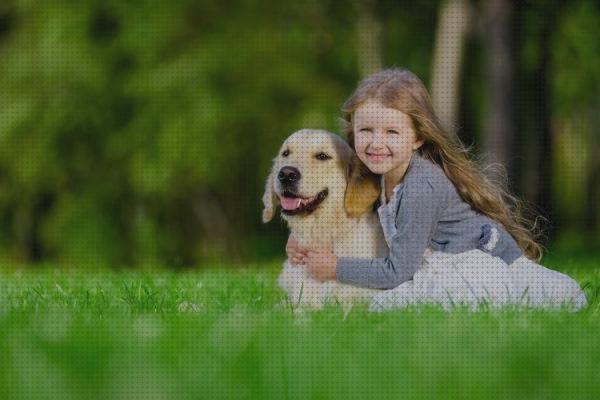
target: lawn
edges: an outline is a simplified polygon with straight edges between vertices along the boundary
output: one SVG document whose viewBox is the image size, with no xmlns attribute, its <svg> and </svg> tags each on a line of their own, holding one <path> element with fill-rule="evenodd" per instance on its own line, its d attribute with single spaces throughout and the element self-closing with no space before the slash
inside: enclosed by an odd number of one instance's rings
<svg viewBox="0 0 600 400">
<path fill-rule="evenodd" d="M 289 307 L 277 307 L 284 295 L 275 286 L 280 261 L 239 269 L 213 267 L 178 273 L 161 270 L 143 271 L 80 271 L 46 265 L 33 269 L 8 268 L 0 272 L 0 399 L 195 399 L 246 398 L 269 399 L 457 398 L 464 399 L 597 399 L 600 395 L 600 306 L 596 296 L 600 288 L 600 258 L 597 251 L 556 251 L 543 264 L 564 271 L 584 285 L 591 305 L 578 313 L 506 310 L 471 313 L 461 308 L 449 313 L 432 307 L 406 309 L 378 314 L 368 313 L 365 306 L 356 307 L 347 315 L 335 304 L 320 311 L 298 314 Z"/>
</svg>

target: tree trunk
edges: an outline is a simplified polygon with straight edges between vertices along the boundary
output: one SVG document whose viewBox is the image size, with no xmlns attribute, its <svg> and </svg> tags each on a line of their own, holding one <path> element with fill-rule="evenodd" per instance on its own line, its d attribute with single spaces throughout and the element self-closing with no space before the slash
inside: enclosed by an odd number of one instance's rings
<svg viewBox="0 0 600 400">
<path fill-rule="evenodd" d="M 444 125 L 449 132 L 455 132 L 458 119 L 457 115 L 460 102 L 460 82 L 466 35 L 470 28 L 471 12 L 470 3 L 466 0 L 446 0 L 440 8 L 433 57 L 431 86 L 432 98 L 434 109 Z"/>
<path fill-rule="evenodd" d="M 362 78 L 382 68 L 381 45 L 380 47 L 381 26 L 374 11 L 375 5 L 375 0 L 358 0 L 358 7 L 357 36 L 359 71 Z"/>
<path fill-rule="evenodd" d="M 513 38 L 513 2 L 509 0 L 487 0 L 484 5 L 484 18 L 486 28 L 483 33 L 487 56 L 487 83 L 489 96 L 484 147 L 488 162 L 498 164 L 505 168 L 509 183 L 514 173 L 514 165 L 513 150 L 516 126 L 513 103 L 515 99 L 514 81 L 515 61 L 515 56 Z M 496 174 L 493 178 L 498 178 L 502 175 Z"/>
<path fill-rule="evenodd" d="M 551 34 L 554 29 L 558 12 L 551 8 L 544 13 L 545 18 L 536 22 L 538 26 L 528 27 L 536 32 L 534 39 L 537 55 L 533 68 L 523 70 L 519 87 L 518 103 L 520 130 L 524 133 L 518 150 L 521 160 L 519 168 L 521 193 L 527 201 L 536 205 L 536 212 L 542 215 L 547 220 L 543 221 L 542 229 L 547 239 L 553 236 L 556 224 L 560 222 L 553 213 L 553 177 L 554 143 L 556 139 L 553 134 L 551 109 L 550 111 L 551 85 L 549 77 L 551 58 Z M 522 12 L 522 20 L 530 20 L 530 15 L 533 11 L 524 6 L 517 8 L 517 12 Z"/>
<path fill-rule="evenodd" d="M 539 45 L 540 56 L 535 73 L 535 85 L 533 122 L 535 132 L 538 139 L 535 144 L 537 155 L 537 192 L 534 200 L 543 216 L 553 221 L 552 202 L 552 187 L 553 165 L 552 167 L 553 142 L 549 99 L 551 95 L 549 88 L 548 72 L 550 59 L 550 30 L 553 24 L 547 20 L 540 36 Z M 552 227 L 553 223 L 544 228 L 549 236 L 553 236 Z"/>
</svg>

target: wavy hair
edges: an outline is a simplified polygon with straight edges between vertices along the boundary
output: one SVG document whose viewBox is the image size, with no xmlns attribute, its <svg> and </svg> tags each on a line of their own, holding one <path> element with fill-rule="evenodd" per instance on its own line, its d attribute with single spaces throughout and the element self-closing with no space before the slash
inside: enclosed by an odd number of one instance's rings
<svg viewBox="0 0 600 400">
<path fill-rule="evenodd" d="M 426 88 L 417 76 L 408 70 L 398 69 L 386 69 L 371 75 L 362 81 L 354 92 L 342 106 L 342 127 L 346 134 L 349 145 L 354 149 L 354 136 L 353 115 L 356 109 L 364 102 L 371 99 L 381 102 L 384 106 L 398 110 L 408 115 L 411 120 L 418 139 L 424 140 L 423 144 L 417 151 L 424 157 L 439 165 L 456 188 L 460 197 L 474 209 L 500 223 L 515 240 L 526 256 L 531 259 L 540 260 L 542 255 L 542 248 L 534 238 L 535 224 L 522 215 L 525 210 L 522 201 L 512 195 L 500 184 L 489 179 L 470 155 L 468 150 L 460 141 L 457 136 L 446 131 L 435 114 Z M 363 165 L 359 165 L 355 170 L 360 171 L 360 179 L 364 181 L 369 179 L 374 180 L 376 176 Z M 364 174 L 372 174 L 373 178 L 364 177 Z"/>
</svg>

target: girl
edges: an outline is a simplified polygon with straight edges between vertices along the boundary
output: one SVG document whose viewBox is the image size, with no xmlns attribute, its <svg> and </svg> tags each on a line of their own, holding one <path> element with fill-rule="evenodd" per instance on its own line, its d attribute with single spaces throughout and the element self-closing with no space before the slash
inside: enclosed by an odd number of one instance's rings
<svg viewBox="0 0 600 400">
<path fill-rule="evenodd" d="M 541 259 L 541 249 L 526 226 L 526 222 L 516 211 L 517 200 L 488 180 L 469 157 L 467 151 L 458 140 L 445 132 L 434 112 L 425 87 L 413 73 L 405 70 L 393 69 L 378 72 L 365 79 L 342 107 L 348 141 L 362 163 L 360 170 L 368 169 L 373 177 L 380 180 L 381 192 L 377 210 L 389 250 L 389 257 L 378 259 L 338 258 L 326 250 L 301 249 L 291 236 L 285 249 L 294 264 L 304 264 L 315 279 L 322 281 L 336 279 L 342 283 L 363 287 L 395 290 L 402 295 L 404 303 L 416 300 L 415 275 L 436 253 L 447 256 L 438 259 L 449 265 L 460 259 L 463 265 L 469 263 L 464 254 L 472 254 L 471 261 L 484 262 L 484 266 L 460 270 L 458 280 L 467 284 L 471 293 L 481 289 L 489 293 L 489 285 L 527 291 L 534 285 L 544 295 L 533 293 L 534 297 L 553 296 L 552 302 L 574 301 L 578 307 L 585 305 L 585 297 L 578 284 L 565 275 L 546 269 L 531 261 Z M 447 271 L 428 274 L 429 282 L 419 281 L 422 287 L 428 286 L 430 296 L 435 292 L 431 288 L 451 279 Z M 366 182 L 364 178 L 348 183 L 347 208 L 353 210 L 352 199 L 360 199 L 361 188 L 355 182 Z M 499 278 L 498 271 L 514 271 L 520 265 L 519 273 Z M 483 275 L 503 282 L 481 282 Z M 463 258 L 447 257 L 461 254 Z M 533 299 L 541 302 L 549 299 Z"/>
</svg>

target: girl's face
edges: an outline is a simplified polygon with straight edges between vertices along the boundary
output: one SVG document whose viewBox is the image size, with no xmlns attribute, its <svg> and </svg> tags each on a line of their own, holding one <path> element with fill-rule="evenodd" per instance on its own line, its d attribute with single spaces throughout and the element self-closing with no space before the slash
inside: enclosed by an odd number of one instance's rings
<svg viewBox="0 0 600 400">
<path fill-rule="evenodd" d="M 401 179 L 408 166 L 412 153 L 423 144 L 423 140 L 418 141 L 409 116 L 395 109 L 386 107 L 376 100 L 368 100 L 356 109 L 353 116 L 354 137 L 356 153 L 363 163 L 375 174 L 390 174 L 397 179 Z"/>
</svg>

